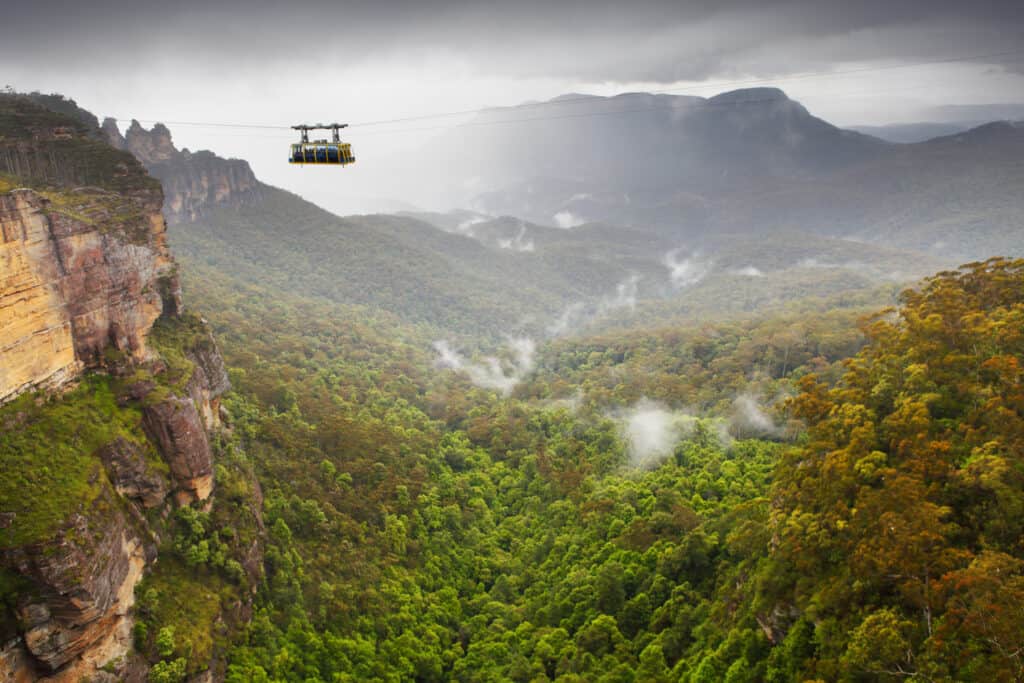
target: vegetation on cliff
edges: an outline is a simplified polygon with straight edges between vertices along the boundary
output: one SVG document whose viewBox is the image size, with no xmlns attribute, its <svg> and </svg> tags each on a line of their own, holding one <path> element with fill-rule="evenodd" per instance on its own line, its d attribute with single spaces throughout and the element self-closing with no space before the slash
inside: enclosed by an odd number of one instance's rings
<svg viewBox="0 0 1024 683">
<path fill-rule="evenodd" d="M 997 259 L 938 274 L 902 295 L 898 310 L 865 305 L 889 286 L 851 295 L 844 279 L 794 272 L 757 292 L 736 287 L 737 273 L 710 277 L 686 297 L 638 306 L 660 324 L 640 329 L 623 318 L 596 335 L 553 341 L 500 392 L 474 385 L 471 376 L 438 367 L 431 343 L 440 327 L 497 336 L 509 315 L 555 310 L 567 301 L 551 293 L 569 260 L 548 262 L 510 303 L 507 286 L 522 261 L 400 218 L 338 219 L 268 187 L 261 205 L 208 213 L 219 234 L 183 225 L 187 286 L 219 334 L 235 391 L 225 396 L 227 428 L 206 436 L 222 416 L 213 397 L 228 387 L 204 320 L 174 311 L 151 329 L 152 358 L 132 360 L 114 347 L 64 395 L 27 394 L 0 409 L 0 558 L 1 634 L 28 638 L 28 615 L 67 586 L 43 586 L 23 558 L 52 561 L 70 535 L 75 548 L 140 544 L 137 555 L 158 558 L 135 589 L 133 653 L 156 683 L 176 683 L 207 670 L 230 681 L 754 681 L 1021 680 L 1024 589 L 1024 261 Z M 20 176 L 0 183 L 33 182 L 72 220 L 93 220 L 60 186 L 95 171 L 106 192 L 148 190 L 149 180 L 129 188 L 138 166 L 84 168 L 71 157 L 97 141 L 88 118 L 29 121 L 30 100 L 6 95 L 0 107 L 1 153 Z M 758 296 L 775 290 L 791 300 L 817 288 L 835 298 L 760 308 Z M 289 231 L 284 249 L 275 230 L 300 213 L 309 218 Z M 75 520 L 104 514 L 125 524 L 109 529 Z M 364 260 L 371 236 L 395 251 Z M 409 278 L 376 277 L 401 265 Z M 712 316 L 710 300 L 735 315 Z M 47 659 L 62 667 L 75 654 Z"/>
<path fill-rule="evenodd" d="M 0 487 L 0 510 L 9 515 L 6 528 L 0 531 L 0 548 L 10 548 L 45 540 L 74 513 L 86 510 L 99 494 L 101 487 L 109 485 L 102 463 L 95 453 L 102 446 L 122 437 L 136 443 L 146 443 L 141 427 L 141 411 L 136 407 L 118 406 L 110 377 L 92 376 L 64 396 L 53 397 L 32 393 L 24 395 L 0 409 L 0 465 L 4 473 Z"/>
<path fill-rule="evenodd" d="M 53 109 L 55 95 L 41 104 L 33 97 L 17 94 L 1 93 L 0 98 L 0 172 L 19 177 L 23 182 L 64 187 L 96 186 L 117 192 L 160 192 L 160 186 L 130 154 L 114 149 L 103 140 L 93 122 Z M 62 100 L 67 105 L 61 109 L 78 108 L 72 101 Z"/>
</svg>

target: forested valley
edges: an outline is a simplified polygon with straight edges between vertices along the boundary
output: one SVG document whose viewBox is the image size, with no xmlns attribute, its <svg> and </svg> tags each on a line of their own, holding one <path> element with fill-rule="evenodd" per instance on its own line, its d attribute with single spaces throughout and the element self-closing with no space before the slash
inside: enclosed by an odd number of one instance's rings
<svg viewBox="0 0 1024 683">
<path fill-rule="evenodd" d="M 861 305 L 730 319 L 687 328 L 674 327 L 559 341 L 542 351 L 536 369 L 508 395 L 473 386 L 464 375 L 436 368 L 428 332 L 377 312 L 321 300 L 291 299 L 188 262 L 186 288 L 217 331 L 236 391 L 230 396 L 231 441 L 262 482 L 268 541 L 266 571 L 252 622 L 230 652 L 229 680 L 704 681 L 1021 680 L 1024 585 L 1022 525 L 1024 262 L 996 259 L 937 275 L 903 293 L 895 309 Z M 638 463 L 621 411 L 644 398 L 672 413 L 671 447 Z M 768 420 L 736 420 L 738 395 L 760 396 Z"/>
<path fill-rule="evenodd" d="M 801 179 L 811 163 L 797 147 L 765 196 L 766 226 L 758 231 L 728 182 L 709 181 L 702 198 L 663 186 L 634 203 L 620 190 L 602 198 L 565 183 L 517 185 L 485 197 L 500 204 L 549 193 L 530 219 L 581 206 L 604 206 L 602 221 L 553 225 L 465 210 L 340 217 L 257 179 L 246 161 L 175 148 L 166 126 L 117 128 L 59 95 L 0 93 L 0 629 L 0 679 L 171 683 L 264 682 L 767 683 L 1024 681 L 1024 259 L 1013 256 L 1017 194 L 1024 126 L 999 124 L 902 148 L 830 126 L 775 90 L 738 117 L 719 117 L 713 97 L 689 121 L 640 111 L 615 123 L 646 134 L 651 117 L 725 141 L 744 134 L 765 143 L 742 151 L 774 174 L 788 127 L 800 124 L 835 174 L 808 190 Z M 893 177 L 907 160 L 923 175 L 891 185 L 880 209 L 864 190 L 837 221 L 820 219 L 848 179 Z M 969 166 L 1003 204 L 971 192 L 891 218 L 888 211 L 925 183 L 937 197 Z M 731 147 L 701 143 L 698 156 L 732 169 Z M 932 157 L 958 162 L 922 170 Z"/>
</svg>

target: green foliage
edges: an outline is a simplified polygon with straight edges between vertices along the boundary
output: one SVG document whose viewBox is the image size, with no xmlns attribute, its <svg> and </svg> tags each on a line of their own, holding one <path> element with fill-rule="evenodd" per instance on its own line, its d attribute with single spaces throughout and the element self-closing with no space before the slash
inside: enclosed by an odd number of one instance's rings
<svg viewBox="0 0 1024 683">
<path fill-rule="evenodd" d="M 0 532 L 0 548 L 10 548 L 49 537 L 73 512 L 84 512 L 108 484 L 103 467 L 94 453 L 102 446 L 119 437 L 138 443 L 145 443 L 145 437 L 140 428 L 141 412 L 133 406 L 118 407 L 109 377 L 91 375 L 84 377 L 78 387 L 62 396 L 46 398 L 41 392 L 24 395 L 0 409 L 0 466 L 4 474 L 0 481 L 0 510 L 15 515 L 10 525 Z"/>
<path fill-rule="evenodd" d="M 236 590 L 215 572 L 196 571 L 174 555 L 164 555 L 136 588 L 137 593 L 144 596 L 138 607 L 135 640 L 136 648 L 154 660 L 181 660 L 188 672 L 193 673 L 207 667 L 216 646 L 223 647 L 227 636 L 223 629 L 215 628 L 226 608 L 239 598 Z M 178 671 L 176 662 L 163 662 L 169 673 Z"/>
<path fill-rule="evenodd" d="M 1014 267 L 994 262 L 967 275 L 945 275 L 907 298 L 902 319 L 855 324 L 864 308 L 771 317 L 560 342 L 542 350 L 538 371 L 508 399 L 473 388 L 457 375 L 432 371 L 428 334 L 360 308 L 296 299 L 236 284 L 209 270 L 192 285 L 206 303 L 228 360 L 236 393 L 227 399 L 235 442 L 247 452 L 263 486 L 267 573 L 251 625 L 229 652 L 228 680 L 623 681 L 869 681 L 894 676 L 938 680 L 1007 679 L 1022 630 L 1018 611 L 994 609 L 1002 596 L 1024 602 L 1019 521 L 1020 487 L 1012 454 L 1019 446 L 1020 287 Z M 714 421 L 697 421 L 666 460 L 648 471 L 630 471 L 622 436 L 608 411 L 647 396 L 727 418 L 740 391 L 783 396 L 801 381 L 804 392 L 780 411 L 796 441 L 728 440 Z M 177 519 L 181 566 L 210 572 L 221 525 L 189 511 Z"/>
<path fill-rule="evenodd" d="M 187 664 L 185 659 L 180 657 L 173 660 L 161 661 L 153 665 L 149 673 L 148 680 L 152 683 L 180 683 L 186 679 L 187 671 Z"/>
<path fill-rule="evenodd" d="M 33 95 L 0 94 L 0 172 L 17 176 L 23 185 L 52 189 L 95 186 L 127 195 L 132 192 L 159 192 L 160 186 L 129 153 L 115 149 L 102 140 L 99 132 L 74 103 L 58 97 Z M 111 201 L 122 202 L 115 196 L 110 196 Z"/>
<path fill-rule="evenodd" d="M 773 532 L 778 539 L 770 590 L 761 600 L 784 601 L 815 616 L 818 647 L 810 662 L 821 677 L 856 680 L 866 674 L 882 678 L 917 676 L 933 680 L 967 680 L 984 670 L 988 679 L 1015 680 L 1024 675 L 1011 632 L 1024 623 L 1020 610 L 1001 611 L 991 601 L 994 589 L 1010 597 L 1019 588 L 1024 478 L 1019 456 L 1024 444 L 1024 410 L 1021 366 L 1024 350 L 1024 260 L 993 259 L 929 278 L 920 289 L 906 292 L 899 315 L 880 315 L 865 328 L 870 344 L 847 363 L 843 381 L 831 389 L 806 376 L 792 407 L 810 426 L 805 446 L 790 451 L 777 474 Z"/>
</svg>

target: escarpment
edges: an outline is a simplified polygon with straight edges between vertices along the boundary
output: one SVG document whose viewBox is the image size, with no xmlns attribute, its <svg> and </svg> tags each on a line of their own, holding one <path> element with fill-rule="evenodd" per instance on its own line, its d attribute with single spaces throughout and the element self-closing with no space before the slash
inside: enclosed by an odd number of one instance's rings
<svg viewBox="0 0 1024 683">
<path fill-rule="evenodd" d="M 38 387 L 56 388 L 74 378 L 82 369 L 100 367 L 112 351 L 137 361 L 147 358 L 146 336 L 154 321 L 165 311 L 173 314 L 180 306 L 177 276 L 166 247 L 165 226 L 159 212 L 159 194 L 139 200 L 96 189 L 40 192 L 29 189 L 17 189 L 0 196 L 0 347 L 5 359 L 0 371 L 0 402 L 11 398 L 22 391 Z"/>
<path fill-rule="evenodd" d="M 179 150 L 173 144 L 169 129 L 158 123 L 148 132 L 137 121 L 133 121 L 123 137 L 113 119 L 106 119 L 101 128 L 112 146 L 131 152 L 153 176 L 161 181 L 165 195 L 164 214 L 171 223 L 194 221 L 216 206 L 239 206 L 259 200 L 262 195 L 262 187 L 246 161 L 237 159 L 223 159 L 208 151 L 191 152 L 187 149 Z"/>
<path fill-rule="evenodd" d="M 179 563 L 174 556 L 182 509 L 211 510 L 215 504 L 215 471 L 239 473 L 214 465 L 222 428 L 220 398 L 230 387 L 222 358 L 205 322 L 183 310 L 176 266 L 167 247 L 161 187 L 130 154 L 110 148 L 83 120 L 49 111 L 21 96 L 1 95 L 0 100 L 0 465 L 4 472 L 0 498 L 0 680 L 142 680 L 161 655 L 137 628 L 137 586 L 165 563 Z M 212 572 L 213 578 L 188 577 L 196 582 L 221 581 L 235 611 L 249 599 L 262 562 L 258 510 L 247 514 L 249 530 L 221 544 L 219 557 L 248 561 L 251 569 L 228 572 L 221 566 L 193 570 Z M 188 673 L 201 674 L 215 658 L 208 652 L 206 661 L 188 661 Z M 219 606 L 204 629 L 238 618 L 220 615 Z"/>
</svg>

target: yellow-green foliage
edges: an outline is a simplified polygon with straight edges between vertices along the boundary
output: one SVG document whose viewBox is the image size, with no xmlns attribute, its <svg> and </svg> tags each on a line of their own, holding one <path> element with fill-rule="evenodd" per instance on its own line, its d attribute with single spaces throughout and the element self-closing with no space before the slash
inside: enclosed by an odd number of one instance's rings
<svg viewBox="0 0 1024 683">
<path fill-rule="evenodd" d="M 89 376 L 74 390 L 60 397 L 45 398 L 41 393 L 26 394 L 0 410 L 0 511 L 16 513 L 10 528 L 0 531 L 0 548 L 8 548 L 43 539 L 57 530 L 62 522 L 73 512 L 83 509 L 97 497 L 107 481 L 101 462 L 95 455 L 96 451 L 119 436 L 142 444 L 145 438 L 140 429 L 141 414 L 136 407 L 118 407 L 108 377 Z"/>
<path fill-rule="evenodd" d="M 208 332 L 199 317 L 191 314 L 186 314 L 175 318 L 161 318 L 154 324 L 149 339 L 150 343 L 160 354 L 167 367 L 166 371 L 156 377 L 162 386 L 179 394 L 183 393 L 186 385 L 192 376 L 195 365 L 186 355 L 186 351 L 208 342 Z"/>
<path fill-rule="evenodd" d="M 173 628 L 174 646 L 172 657 L 185 657 L 189 663 L 189 670 L 195 672 L 209 664 L 216 643 L 215 622 L 221 617 L 222 607 L 239 599 L 238 590 L 215 573 L 190 568 L 171 552 L 162 552 L 160 560 L 135 591 L 139 598 L 138 609 L 140 626 L 136 627 L 136 647 L 154 656 L 158 654 L 156 639 L 161 629 Z"/>
</svg>

